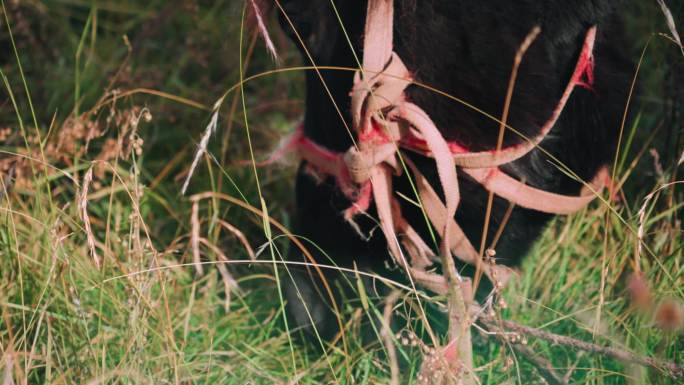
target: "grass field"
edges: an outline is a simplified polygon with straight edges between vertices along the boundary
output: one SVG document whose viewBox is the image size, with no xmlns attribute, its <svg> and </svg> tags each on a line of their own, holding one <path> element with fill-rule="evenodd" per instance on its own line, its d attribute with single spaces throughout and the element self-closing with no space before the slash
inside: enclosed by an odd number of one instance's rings
<svg viewBox="0 0 684 385">
<path fill-rule="evenodd" d="M 388 384 L 391 371 L 381 341 L 371 347 L 361 344 L 359 325 L 364 315 L 381 317 L 383 299 L 365 297 L 343 303 L 345 335 L 336 345 L 312 346 L 289 332 L 277 283 L 288 272 L 281 258 L 293 244 L 287 231 L 292 204 L 294 163 L 255 170 L 239 161 L 264 157 L 297 122 L 303 111 L 303 72 L 289 69 L 300 64 L 298 55 L 273 22 L 269 28 L 280 56 L 276 65 L 252 27 L 244 25 L 242 1 L 168 1 L 4 0 L 0 29 L 0 384 L 296 384 Z M 682 161 L 682 123 L 671 117 L 683 101 L 667 99 L 667 82 L 675 71 L 684 71 L 684 52 L 658 32 L 670 34 L 658 2 L 644 0 L 626 10 L 631 47 L 623 48 L 637 62 L 644 51 L 638 76 L 641 93 L 630 105 L 633 121 L 624 130 L 614 170 L 620 190 L 616 200 L 607 197 L 572 217 L 555 219 L 523 264 L 520 280 L 505 290 L 501 317 L 531 327 L 684 365 L 684 238 L 682 234 L 684 190 L 677 180 L 677 169 Z M 657 370 L 529 337 L 525 346 L 550 362 L 556 372 L 575 384 L 682 383 Z M 495 338 L 479 335 L 475 340 L 475 365 L 482 384 L 544 384 L 538 366 Z M 414 383 L 424 352 L 411 346 L 408 330 L 395 342 L 405 360 L 402 381 Z M 180 193 L 207 126 L 217 125 L 190 181 L 187 194 Z M 410 314 L 411 298 L 402 291 L 396 316 Z M 421 320 L 413 318 L 409 324 L 419 329 Z M 300 240 L 306 247 L 315 248 L 315 242 Z"/>
</svg>

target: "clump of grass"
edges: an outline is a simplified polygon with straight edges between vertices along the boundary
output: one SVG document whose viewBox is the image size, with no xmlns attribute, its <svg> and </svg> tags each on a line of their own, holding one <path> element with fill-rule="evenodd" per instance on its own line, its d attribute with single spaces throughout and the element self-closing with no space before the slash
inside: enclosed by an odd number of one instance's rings
<svg viewBox="0 0 684 385">
<path fill-rule="evenodd" d="M 224 94 L 229 85 L 273 66 L 266 52 L 255 49 L 257 33 L 238 29 L 242 8 L 219 1 L 209 6 L 185 1 L 179 14 L 175 4 L 154 0 L 145 5 L 47 2 L 43 5 L 7 3 L 2 11 L 13 30 L 15 44 L 10 44 L 8 24 L 1 24 L 0 40 L 11 50 L 0 59 L 3 82 L 0 104 L 0 330 L 0 378 L 3 385 L 14 383 L 266 383 L 385 383 L 399 375 L 387 357 L 394 343 L 403 379 L 413 382 L 430 347 L 421 341 L 431 326 L 416 313 L 416 302 L 399 283 L 378 279 L 378 283 L 400 289 L 388 303 L 363 283 L 361 272 L 347 283 L 360 295 L 339 305 L 344 332 L 337 345 L 300 341 L 286 323 L 276 281 L 289 273 L 281 258 L 294 244 L 284 235 L 291 203 L 292 170 L 260 169 L 259 190 L 252 171 L 235 161 L 251 157 L 242 129 L 248 119 L 254 152 L 271 149 L 301 113 L 301 72 L 259 77 L 260 87 L 245 82 L 241 92 Z M 524 264 L 519 282 L 506 290 L 498 312 L 506 320 L 680 364 L 684 361 L 680 308 L 683 298 L 682 186 L 676 181 L 679 155 L 662 158 L 656 168 L 648 154 L 662 133 L 643 135 L 657 126 L 663 111 L 643 109 L 632 127 L 627 128 L 616 171 L 621 201 L 595 205 L 573 217 L 555 220 Z M 676 383 L 656 371 L 527 336 L 524 345 L 569 383 Z M 491 336 L 475 331 L 475 367 L 482 383 L 542 383 L 540 364 Z M 360 336 L 368 318 L 388 320 L 388 315 L 407 322 L 398 335 L 379 327 L 377 343 L 367 346 Z M 179 195 L 204 128 L 216 112 L 216 136 L 205 144 L 188 190 L 195 198 Z M 646 58 L 643 70 L 647 79 L 656 79 L 663 62 Z M 629 277 L 638 272 L 645 301 L 636 301 Z M 279 50 L 282 67 L 296 63 L 293 51 Z M 439 311 L 442 299 L 421 297 Z M 277 47 L 286 47 L 282 34 L 272 34 Z M 315 249 L 315 243 L 289 235 L 305 247 Z M 221 97 L 222 109 L 207 107 Z"/>
</svg>

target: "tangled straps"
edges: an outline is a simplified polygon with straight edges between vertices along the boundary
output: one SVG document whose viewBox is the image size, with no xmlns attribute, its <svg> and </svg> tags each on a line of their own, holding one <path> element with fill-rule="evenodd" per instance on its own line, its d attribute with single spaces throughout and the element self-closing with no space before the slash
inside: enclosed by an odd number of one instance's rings
<svg viewBox="0 0 684 385">
<path fill-rule="evenodd" d="M 369 1 L 364 42 L 363 68 L 356 73 L 351 94 L 351 113 L 358 142 L 343 154 L 330 151 L 308 139 L 299 130 L 287 146 L 295 147 L 313 170 L 335 177 L 340 188 L 354 203 L 343 215 L 352 224 L 354 215 L 366 211 L 374 200 L 382 231 L 387 240 L 390 253 L 400 266 L 407 270 L 414 281 L 435 292 L 445 294 L 458 278 L 451 257 L 452 253 L 464 262 L 475 265 L 480 256 L 454 219 L 460 200 L 457 166 L 486 189 L 518 206 L 553 214 L 568 214 L 579 210 L 591 201 L 602 188 L 608 174 L 603 167 L 588 188 L 583 188 L 580 196 L 567 196 L 533 188 L 505 174 L 497 167 L 521 158 L 532 150 L 545 138 L 560 116 L 575 86 L 591 87 L 593 79 L 593 48 L 597 27 L 589 27 L 574 71 L 557 105 L 537 136 L 520 144 L 493 151 L 470 152 L 457 144 L 446 141 L 426 112 L 406 99 L 404 91 L 412 81 L 408 70 L 398 55 L 392 51 L 393 2 L 388 0 Z M 444 202 L 418 169 L 408 158 L 402 160 L 411 169 L 422 208 L 441 239 L 440 252 L 445 276 L 431 273 L 426 270 L 438 258 L 404 218 L 392 186 L 392 176 L 402 173 L 398 152 L 401 147 L 435 159 Z M 496 285 L 504 285 L 510 275 L 510 269 L 494 264 L 482 264 L 483 271 Z M 404 256 L 404 251 L 410 256 L 410 263 Z"/>
</svg>

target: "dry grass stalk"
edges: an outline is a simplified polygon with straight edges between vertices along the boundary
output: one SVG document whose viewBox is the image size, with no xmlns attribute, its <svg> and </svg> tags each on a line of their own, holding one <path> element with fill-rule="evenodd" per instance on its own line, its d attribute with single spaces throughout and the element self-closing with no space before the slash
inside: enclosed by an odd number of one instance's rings
<svg viewBox="0 0 684 385">
<path fill-rule="evenodd" d="M 680 36 L 677 31 L 675 23 L 674 18 L 670 10 L 663 0 L 658 0 L 658 4 L 659 4 L 664 15 L 669 29 L 672 35 L 672 37 L 679 46 L 684 56 L 684 47 L 681 40 Z"/>
<path fill-rule="evenodd" d="M 389 361 L 390 371 L 391 374 L 390 385 L 400 385 L 399 373 L 400 374 L 398 363 L 396 350 L 392 336 L 391 321 L 393 309 L 396 302 L 402 293 L 399 291 L 395 290 L 386 298 L 383 313 L 383 323 L 381 332 L 381 336 L 383 340 Z"/>
<path fill-rule="evenodd" d="M 641 271 L 640 268 L 641 264 L 640 261 L 641 253 L 643 249 L 643 239 L 644 235 L 645 221 L 646 211 L 648 204 L 655 194 L 655 192 L 652 192 L 645 197 L 641 207 L 638 212 L 638 217 L 639 225 L 637 231 L 637 244 L 635 249 L 635 253 L 634 268 L 637 273 Z"/>
<path fill-rule="evenodd" d="M 655 148 L 650 148 L 649 152 L 653 159 L 653 164 L 654 170 L 656 174 L 659 179 L 664 179 L 664 170 L 661 163 L 660 156 L 658 152 Z"/>
<path fill-rule="evenodd" d="M 15 346 L 15 339 L 11 322 L 5 306 L 2 307 L 2 321 L 4 322 L 4 326 L 7 331 L 7 337 L 8 339 L 6 347 L 4 344 L 4 339 L 0 341 L 0 349 L 2 349 L 2 356 L 0 356 L 0 363 L 5 362 L 5 365 L 3 373 L 3 381 L 2 385 L 14 385 L 13 369 L 14 367 L 16 377 L 18 382 L 21 383 L 25 382 L 25 377 L 22 372 L 20 364 L 14 361 L 16 355 Z"/>
<path fill-rule="evenodd" d="M 196 270 L 199 275 L 204 275 L 204 270 L 201 261 L 200 250 L 199 246 L 200 232 L 199 209 L 199 205 L 198 201 L 193 201 L 192 205 L 191 214 L 191 235 L 190 239 L 194 265 Z"/>
<path fill-rule="evenodd" d="M 243 232 L 237 228 L 226 221 L 222 220 L 218 220 L 218 223 L 228 231 L 235 235 L 242 244 L 249 256 L 252 261 L 256 260 L 256 255 L 252 247 Z"/>
<path fill-rule="evenodd" d="M 639 225 L 637 229 L 637 235 L 635 253 L 634 268 L 637 273 L 641 271 L 640 266 L 640 261 L 641 253 L 643 250 L 643 240 L 646 222 L 646 212 L 649 204 L 659 192 L 667 188 L 669 188 L 675 185 L 684 183 L 684 181 L 676 181 L 660 185 L 657 189 L 646 195 L 638 212 L 638 217 Z"/>
<path fill-rule="evenodd" d="M 206 127 L 196 153 L 181 190 L 181 194 L 185 194 L 191 178 L 202 156 L 205 152 L 212 134 L 215 132 L 218 124 L 219 112 L 221 104 L 223 103 L 224 97 L 221 97 L 214 105 L 212 111 L 212 115 L 209 123 Z"/>
<path fill-rule="evenodd" d="M 5 354 L 5 363 L 3 379 L 3 385 L 14 385 L 13 377 L 12 375 L 12 371 L 13 361 L 11 351 L 7 351 Z"/>
<path fill-rule="evenodd" d="M 92 181 L 93 173 L 93 167 L 91 166 L 86 173 L 83 179 L 81 191 L 78 200 L 78 206 L 80 215 L 84 225 L 87 238 L 87 243 L 92 257 L 98 269 L 101 267 L 101 262 L 96 250 L 95 243 L 95 238 L 91 228 L 91 224 L 87 209 L 88 195 L 89 186 Z"/>
<path fill-rule="evenodd" d="M 250 1 L 257 24 L 257 27 L 265 42 L 268 51 L 272 57 L 277 63 L 278 57 L 276 49 L 269 34 L 264 22 L 261 9 L 257 4 L 255 0 L 250 0 Z"/>
<path fill-rule="evenodd" d="M 226 264 L 229 260 L 221 250 L 217 247 L 204 238 L 200 238 L 199 241 L 214 252 L 219 257 L 219 261 L 217 261 L 216 265 L 222 277 L 224 285 L 225 300 L 224 309 L 227 313 L 230 309 L 231 299 L 231 292 L 235 289 L 239 289 L 237 282 L 232 276 L 228 270 Z"/>
<path fill-rule="evenodd" d="M 13 164 L 8 166 L 6 173 L 0 179 L 0 200 L 7 196 L 11 190 L 13 184 L 16 167 L 17 165 Z"/>
</svg>

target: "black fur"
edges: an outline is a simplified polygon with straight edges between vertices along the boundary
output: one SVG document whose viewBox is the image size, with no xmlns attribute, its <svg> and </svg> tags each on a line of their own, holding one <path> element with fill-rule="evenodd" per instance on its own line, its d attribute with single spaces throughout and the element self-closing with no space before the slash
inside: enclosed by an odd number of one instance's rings
<svg viewBox="0 0 684 385">
<path fill-rule="evenodd" d="M 534 136 L 554 108 L 574 68 L 587 28 L 599 25 L 595 51 L 595 83 L 592 91 L 577 86 L 559 121 L 541 145 L 584 179 L 589 180 L 613 155 L 633 66 L 621 54 L 623 33 L 616 12 L 621 2 L 617 0 L 517 0 L 415 0 L 395 2 L 395 49 L 417 80 L 460 98 L 495 116 L 501 113 L 514 55 L 523 39 L 535 25 L 541 26 L 542 32 L 526 54 L 520 68 L 509 116 L 509 124 L 529 136 Z M 350 205 L 331 179 L 319 184 L 300 168 L 297 178 L 295 232 L 315 241 L 339 265 L 382 271 L 388 256 L 382 233 L 377 230 L 368 242 L 360 238 L 342 218 L 341 212 Z M 329 0 L 287 0 L 280 3 L 300 34 L 317 65 L 357 67 L 357 63 Z M 428 112 L 447 139 L 455 140 L 474 150 L 494 148 L 499 125 L 465 106 L 422 88 L 410 87 L 407 92 L 409 98 Z M 351 144 L 349 135 L 315 71 L 307 72 L 306 136 L 331 149 L 345 151 Z M 516 266 L 552 216 L 516 207 L 496 248 L 500 263 Z M 523 158 L 503 167 L 508 174 L 544 190 L 568 194 L 577 194 L 581 185 L 564 175 L 537 149 Z M 473 244 L 480 245 L 487 194 L 479 185 L 469 180 L 460 173 L 461 203 L 456 217 Z M 332 315 L 317 282 L 305 271 L 299 271 L 294 279 L 321 332 L 328 335 L 335 330 Z M 356 52 L 361 53 L 366 2 L 359 0 L 337 0 L 335 5 Z M 321 73 L 350 128 L 348 93 L 352 84 L 353 72 L 328 70 Z M 285 288 L 291 313 L 298 325 L 307 327 L 309 320 L 293 282 L 288 282 Z M 490 235 L 496 231 L 509 203 L 497 198 L 494 203 Z M 416 228 L 426 231 L 422 215 L 408 204 L 403 209 Z M 416 161 L 426 175 L 435 179 L 434 163 L 428 159 L 406 153 Z M 394 181 L 398 189 L 411 196 L 407 179 L 399 177 Z M 281 15 L 283 27 L 300 45 L 288 21 Z M 509 145 L 522 140 L 510 132 L 504 142 Z M 363 229 L 370 231 L 374 224 L 369 220 L 361 219 Z M 294 253 L 291 258 L 301 261 L 301 255 Z M 319 262 L 328 263 L 322 255 Z"/>
</svg>

